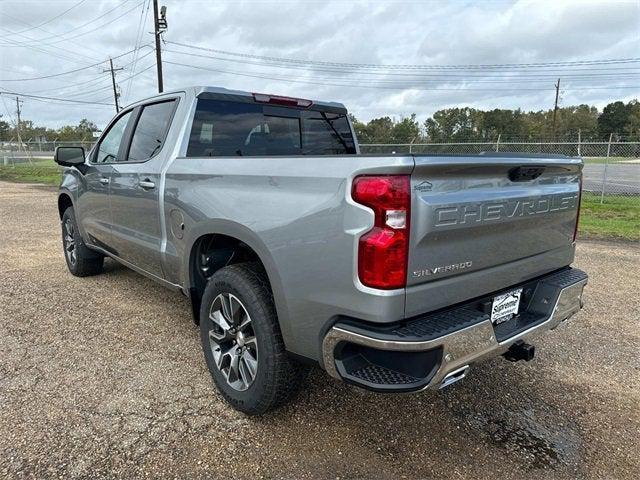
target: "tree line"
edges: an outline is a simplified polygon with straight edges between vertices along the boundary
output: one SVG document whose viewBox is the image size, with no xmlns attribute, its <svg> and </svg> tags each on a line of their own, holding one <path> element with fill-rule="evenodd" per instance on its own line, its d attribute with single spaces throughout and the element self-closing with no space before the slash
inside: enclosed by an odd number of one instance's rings
<svg viewBox="0 0 640 480">
<path fill-rule="evenodd" d="M 100 130 L 95 123 L 87 119 L 83 119 L 76 125 L 66 125 L 57 129 L 53 129 L 36 125 L 30 120 L 22 120 L 20 123 L 20 137 L 24 141 L 94 141 L 93 133 Z M 14 124 L 6 121 L 0 115 L 0 141 L 17 141 L 17 131 Z"/>
<path fill-rule="evenodd" d="M 404 143 L 489 141 L 494 142 L 500 136 L 505 141 L 516 141 L 539 140 L 576 141 L 579 133 L 583 141 L 606 141 L 612 133 L 615 140 L 640 141 L 640 102 L 633 100 L 625 104 L 622 100 L 610 103 L 600 112 L 595 106 L 584 105 L 562 107 L 557 110 L 555 133 L 553 126 L 553 110 L 528 111 L 504 109 L 483 110 L 466 107 L 458 107 L 439 110 L 421 124 L 414 115 L 398 119 L 387 116 L 373 119 L 366 123 L 360 121 L 352 115 L 351 118 L 360 143 Z M 37 126 L 31 120 L 22 120 L 20 128 L 22 141 L 93 141 L 93 132 L 100 130 L 95 123 L 83 118 L 77 125 L 68 125 L 55 129 Z M 9 123 L 0 117 L 0 141 L 17 140 L 15 125 Z"/>
<path fill-rule="evenodd" d="M 504 109 L 483 110 L 466 107 L 458 107 L 439 110 L 421 124 L 414 115 L 398 119 L 387 116 L 373 119 L 366 123 L 362 122 L 351 116 L 360 143 L 404 143 L 489 141 L 494 143 L 500 134 L 502 140 L 517 141 L 537 140 L 544 139 L 550 141 L 576 141 L 579 134 L 583 141 L 596 141 L 607 140 L 612 133 L 615 140 L 640 141 L 640 102 L 633 100 L 625 104 L 620 101 L 609 103 L 600 113 L 596 107 L 583 104 L 576 106 L 560 107 L 556 113 L 556 125 L 554 133 L 553 110 L 528 111 Z"/>
</svg>

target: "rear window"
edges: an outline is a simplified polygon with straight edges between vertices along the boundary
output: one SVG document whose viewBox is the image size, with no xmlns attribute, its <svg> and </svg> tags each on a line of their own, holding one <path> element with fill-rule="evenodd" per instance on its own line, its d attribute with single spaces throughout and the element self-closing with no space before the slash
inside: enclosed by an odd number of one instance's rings
<svg viewBox="0 0 640 480">
<path fill-rule="evenodd" d="M 153 157 L 161 148 L 165 138 L 171 119 L 174 108 L 175 101 L 170 101 L 152 104 L 144 106 L 136 125 L 128 155 L 127 161 L 132 162 L 138 162 L 145 161 Z"/>
<path fill-rule="evenodd" d="M 205 156 L 253 156 L 350 154 L 355 153 L 355 147 L 346 114 L 341 114 L 259 104 L 207 99 L 199 99 L 190 136 L 187 152 L 188 157 Z"/>
</svg>

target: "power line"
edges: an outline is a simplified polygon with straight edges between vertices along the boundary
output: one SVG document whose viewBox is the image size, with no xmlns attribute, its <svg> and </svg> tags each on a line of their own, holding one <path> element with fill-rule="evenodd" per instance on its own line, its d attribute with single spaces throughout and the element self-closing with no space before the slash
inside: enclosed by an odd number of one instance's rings
<svg viewBox="0 0 640 480">
<path fill-rule="evenodd" d="M 125 0 L 113 8 L 104 13 L 81 25 L 65 32 L 47 37 L 44 37 L 34 40 L 39 44 L 44 41 L 65 36 L 73 32 L 83 28 L 88 25 L 106 16 L 112 12 L 118 9 L 130 0 Z M 64 41 L 63 39 L 59 41 Z M 57 41 L 53 43 L 58 43 Z"/>
<path fill-rule="evenodd" d="M 113 104 L 105 104 L 101 103 L 95 104 L 79 104 L 63 102 L 41 99 L 30 98 L 30 100 L 40 103 L 43 103 L 49 105 L 62 105 L 66 108 L 79 107 L 83 109 L 93 109 L 91 108 L 100 109 L 113 108 Z M 111 98 L 110 96 L 98 101 L 100 102 L 109 100 Z"/>
<path fill-rule="evenodd" d="M 36 95 L 32 95 L 16 92 L 6 90 L 1 92 L 0 91 L 0 95 L 8 94 L 13 95 L 17 95 L 28 98 L 39 99 L 44 99 L 53 100 L 61 102 L 65 102 L 81 104 L 100 105 L 112 106 L 112 104 L 96 102 L 86 101 L 67 99 L 56 97 L 40 96 Z"/>
<path fill-rule="evenodd" d="M 449 73 L 412 73 L 384 72 L 348 70 L 318 68 L 308 67 L 297 65 L 281 65 L 269 63 L 264 63 L 218 57 L 169 49 L 164 49 L 165 52 L 202 58 L 234 62 L 244 64 L 266 66 L 290 69 L 301 69 L 305 71 L 314 72 L 320 71 L 331 73 L 331 72 L 360 74 L 381 76 L 406 77 L 411 77 L 419 79 L 463 79 L 469 82 L 489 83 L 498 82 L 504 82 L 508 83 L 519 82 L 529 82 L 537 80 L 546 82 L 550 78 L 558 77 L 556 73 L 546 74 L 527 73 L 521 74 L 514 74 L 513 78 L 505 75 L 512 72 L 491 72 L 491 74 Z M 566 78 L 581 80 L 597 79 L 602 77 L 633 78 L 640 75 L 640 71 L 636 72 L 613 73 L 574 74 L 562 75 Z M 491 76 L 499 73 L 499 76 Z"/>
<path fill-rule="evenodd" d="M 78 98 L 89 94 L 106 90 L 112 88 L 111 84 L 91 90 L 84 90 L 77 92 L 70 92 L 69 94 L 74 98 Z M 121 79 L 121 83 L 131 79 L 148 70 L 154 66 L 153 64 L 138 72 L 134 73 L 130 75 Z M 145 55 L 145 57 L 151 54 L 153 52 L 150 52 Z"/>
<path fill-rule="evenodd" d="M 413 64 L 374 64 L 352 63 L 319 61 L 267 56 L 227 51 L 194 46 L 178 42 L 166 41 L 166 43 L 194 49 L 202 50 L 225 55 L 258 59 L 283 63 L 356 68 L 369 69 L 425 69 L 429 70 L 434 69 L 492 69 L 515 68 L 542 68 L 568 66 L 580 66 L 603 65 L 636 63 L 640 61 L 640 57 L 613 59 L 587 60 L 560 62 L 516 63 L 494 64 L 445 64 L 435 65 Z"/>
<path fill-rule="evenodd" d="M 104 86 L 100 88 L 93 90 L 78 92 L 75 94 L 71 94 L 73 98 L 78 98 L 85 95 L 97 92 L 107 90 L 113 87 L 109 84 L 108 86 Z M 155 63 L 153 63 L 141 70 L 121 79 L 121 83 L 122 82 L 126 81 L 143 73 L 155 66 Z"/>
<path fill-rule="evenodd" d="M 86 100 L 90 99 L 87 96 L 100 92 L 112 89 L 112 84 L 110 84 L 96 89 L 78 92 L 71 92 L 64 97 L 67 99 L 82 100 Z M 129 76 L 122 79 L 121 81 L 126 81 L 133 77 L 140 75 L 146 72 L 155 66 L 155 63 L 153 63 L 141 70 Z"/>
<path fill-rule="evenodd" d="M 83 90 L 79 92 L 70 92 L 64 96 L 64 101 L 69 100 L 77 100 L 90 101 L 90 95 L 113 88 L 110 82 L 109 85 L 90 90 Z M 152 64 L 137 72 L 129 76 L 122 79 L 122 81 L 126 81 L 134 77 L 146 72 L 156 65 L 152 63 Z M 52 103 L 65 104 L 63 103 L 41 100 L 37 100 L 46 103 Z M 106 81 L 106 78 L 101 76 L 97 80 Z M 151 54 L 151 51 L 140 58 L 143 58 Z M 31 91 L 25 93 L 29 94 L 40 93 Z M 100 104 L 103 100 L 95 100 Z M 90 80 L 91 82 L 95 82 L 96 78 Z M 57 98 L 63 98 L 63 96 L 59 95 Z M 59 89 L 55 91 L 61 93 Z M 47 89 L 46 91 L 51 91 L 51 89 Z M 74 85 L 80 85 L 81 83 Z M 71 88 L 73 85 L 69 85 Z M 86 83 L 88 82 L 81 82 Z"/>
<path fill-rule="evenodd" d="M 16 79 L 0 79 L 0 82 L 5 82 L 26 81 L 37 80 L 57 77 L 77 72 L 98 66 L 106 62 L 107 61 L 102 61 L 84 67 L 55 74 L 48 75 L 37 77 L 24 78 Z M 127 55 L 133 52 L 135 50 L 130 50 L 122 54 L 112 57 L 112 58 L 116 59 Z"/>
<path fill-rule="evenodd" d="M 40 30 L 48 34 L 55 34 L 54 32 L 45 29 L 40 26 L 35 26 L 25 21 L 12 16 L 4 12 L 5 17 L 11 18 L 20 23 L 28 26 L 32 28 L 17 32 L 12 32 L 5 28 L 4 30 L 8 31 L 14 35 L 18 35 L 30 41 L 35 41 L 40 47 L 45 46 L 52 46 L 44 42 L 39 42 L 34 38 L 23 34 L 22 32 L 34 29 Z M 91 60 L 96 61 L 96 58 L 91 58 L 84 54 L 74 51 L 73 53 L 76 55 L 82 56 L 86 58 L 90 58 Z M 86 45 L 79 46 L 79 45 L 75 43 L 70 43 L 77 47 L 81 47 L 83 51 L 88 48 Z M 97 53 L 94 49 L 89 48 L 93 53 Z M 58 48 L 62 49 L 62 47 L 53 46 L 54 48 Z M 24 46 L 27 48 L 33 48 L 26 45 Z M 17 44 L 18 48 L 23 45 Z M 4 39 L 10 41 L 10 39 Z M 67 48 L 65 51 L 69 51 Z"/>
<path fill-rule="evenodd" d="M 300 79 L 293 79 L 289 77 L 277 77 L 218 69 L 209 68 L 201 66 L 168 61 L 166 59 L 164 63 L 191 68 L 215 72 L 247 77 L 289 82 L 319 85 L 324 86 L 328 85 L 333 86 L 361 88 L 387 89 L 392 90 L 404 90 L 409 89 L 431 91 L 496 91 L 496 88 L 428 88 L 413 86 L 372 85 L 368 85 L 360 83 L 337 83 L 329 79 L 326 81 L 316 81 Z M 605 87 L 589 87 L 573 88 L 573 90 L 607 89 L 611 90 L 616 89 L 637 88 L 637 86 L 619 86 L 614 85 Z M 501 91 L 543 91 L 549 88 L 514 88 L 512 89 L 498 89 Z"/>
<path fill-rule="evenodd" d="M 109 21 L 94 28 L 85 32 L 69 37 L 64 38 L 60 40 L 57 40 L 48 44 L 49 45 L 53 45 L 83 36 L 87 35 L 103 28 L 121 18 L 137 8 L 144 3 L 144 1 L 135 5 L 135 6 L 110 20 Z"/>
<path fill-rule="evenodd" d="M 27 91 L 26 93 L 33 94 L 37 94 L 51 92 L 58 92 L 70 89 L 75 87 L 88 85 L 93 86 L 92 84 L 99 84 L 108 80 L 100 74 L 98 72 L 96 76 L 84 81 L 70 84 L 66 84 L 62 87 L 58 87 Z"/>
<path fill-rule="evenodd" d="M 75 57 L 82 56 L 75 52 L 71 52 L 68 50 L 61 47 L 53 47 L 59 50 L 66 51 L 71 53 L 75 56 L 70 56 L 61 54 L 53 50 L 45 50 L 44 47 L 46 46 L 21 45 L 17 41 L 10 39 L 6 39 L 6 41 L 10 42 L 10 45 L 4 44 L 0 44 L 6 46 L 13 46 L 22 48 L 26 48 L 43 53 L 49 56 L 53 56 L 59 58 L 76 63 L 82 63 L 82 60 Z M 7 30 L 3 28 L 6 32 Z"/>
<path fill-rule="evenodd" d="M 7 117 L 13 125 L 14 127 L 16 126 L 16 122 L 11 113 L 7 105 L 3 96 L 1 95 L 0 94 L 0 99 L 1 99 L 5 110 L 7 114 Z"/>
<path fill-rule="evenodd" d="M 35 90 L 30 90 L 25 93 L 32 94 L 37 94 L 51 92 L 60 93 L 76 87 L 82 86 L 84 87 L 88 85 L 93 86 L 92 84 L 98 84 L 102 82 L 106 82 L 108 80 L 100 73 L 96 73 L 94 77 L 84 81 L 70 84 L 68 83 L 61 87 L 57 87 Z M 93 90 L 83 90 L 78 94 L 82 95 L 93 92 L 105 90 L 112 87 L 109 83 L 107 86 Z M 139 56 L 139 61 L 153 53 L 154 52 L 150 51 L 140 57 Z M 122 65 L 126 69 L 132 62 Z M 69 92 L 72 95 L 77 92 Z M 128 77 L 123 80 L 131 78 L 132 77 Z"/>
<path fill-rule="evenodd" d="M 140 44 L 142 41 L 144 29 L 144 25 L 148 16 L 151 0 L 147 0 L 146 7 L 146 11 L 143 3 L 137 32 L 134 45 L 135 49 L 133 64 L 132 69 L 132 73 L 134 73 L 137 66 L 138 58 L 139 51 L 141 47 Z M 125 100 L 129 98 L 133 84 L 133 74 L 129 79 L 123 99 Z"/>
<path fill-rule="evenodd" d="M 61 13 L 55 16 L 44 22 L 30 28 L 17 32 L 13 32 L 13 34 L 21 34 L 28 31 L 35 29 L 39 29 L 43 26 L 61 17 L 70 11 L 79 6 L 87 0 L 81 0 Z M 22 22 L 25 23 L 27 22 Z"/>
</svg>

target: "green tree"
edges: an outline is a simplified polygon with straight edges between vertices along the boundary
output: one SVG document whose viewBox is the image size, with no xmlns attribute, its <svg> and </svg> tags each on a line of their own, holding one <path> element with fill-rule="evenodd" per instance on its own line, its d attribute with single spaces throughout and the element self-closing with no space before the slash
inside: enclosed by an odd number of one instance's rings
<svg viewBox="0 0 640 480">
<path fill-rule="evenodd" d="M 416 118 L 416 114 L 413 114 L 409 117 L 402 118 L 399 122 L 394 122 L 394 123 L 391 129 L 391 137 L 393 143 L 411 143 L 419 141 L 421 135 L 420 126 Z"/>
<path fill-rule="evenodd" d="M 576 106 L 571 106 L 560 109 L 560 127 L 559 134 L 565 137 L 572 138 L 576 138 L 579 130 L 584 139 L 597 134 L 598 126 L 598 111 L 596 107 L 583 104 Z"/>
<path fill-rule="evenodd" d="M 631 109 L 621 101 L 616 101 L 605 106 L 597 121 L 599 134 L 603 138 L 608 138 L 611 133 L 616 134 L 620 134 L 624 132 L 625 125 L 627 124 L 629 115 L 631 113 Z"/>
<path fill-rule="evenodd" d="M 4 140 L 6 141 L 10 139 L 11 127 L 9 123 L 3 120 L 1 120 L 1 115 L 0 117 L 0 140 Z"/>
<path fill-rule="evenodd" d="M 453 108 L 436 111 L 433 116 L 424 122 L 424 127 L 428 140 L 436 142 L 444 142 L 454 140 L 472 140 L 477 138 L 481 135 L 482 121 L 482 116 L 478 110 L 466 107 L 462 108 Z"/>
<path fill-rule="evenodd" d="M 494 140 L 500 135 L 506 136 L 511 138 L 524 135 L 526 134 L 524 115 L 520 110 L 496 109 L 482 113 L 482 140 Z"/>
<path fill-rule="evenodd" d="M 77 140 L 87 141 L 93 138 L 93 132 L 99 130 L 96 124 L 92 122 L 85 118 L 80 121 L 78 125 L 75 129 L 78 136 Z"/>
<path fill-rule="evenodd" d="M 359 143 L 372 143 L 367 139 L 366 124 L 358 120 L 353 114 L 349 113 L 349 117 L 356 133 L 357 138 Z"/>
<path fill-rule="evenodd" d="M 356 120 L 355 127 L 358 137 L 360 143 L 393 143 L 393 133 L 394 121 L 389 117 L 382 117 L 380 118 L 373 119 L 366 124 L 361 123 Z"/>
<path fill-rule="evenodd" d="M 624 133 L 630 141 L 640 141 L 640 102 L 637 100 L 631 100 L 627 105 L 628 113 L 627 120 L 624 127 Z"/>
</svg>

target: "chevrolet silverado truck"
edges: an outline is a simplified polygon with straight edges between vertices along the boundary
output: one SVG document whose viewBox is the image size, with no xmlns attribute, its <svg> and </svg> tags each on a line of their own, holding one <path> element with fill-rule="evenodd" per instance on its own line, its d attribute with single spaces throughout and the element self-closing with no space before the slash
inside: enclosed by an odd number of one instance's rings
<svg viewBox="0 0 640 480">
<path fill-rule="evenodd" d="M 409 392 L 445 387 L 463 378 L 472 364 L 499 354 L 512 361 L 532 359 L 535 350 L 530 339 L 554 328 L 580 310 L 587 274 L 570 266 L 573 262 L 581 191 L 582 159 L 562 156 L 497 153 L 474 155 L 362 155 L 345 107 L 341 104 L 207 87 L 191 87 L 131 104 L 116 115 L 89 153 L 78 147 L 59 147 L 54 158 L 65 167 L 58 198 L 64 253 L 69 272 L 80 277 L 101 273 L 105 256 L 189 297 L 207 364 L 218 390 L 233 407 L 248 414 L 260 414 L 283 403 L 298 389 L 310 364 L 318 365 L 335 378 L 375 392 Z"/>
</svg>

